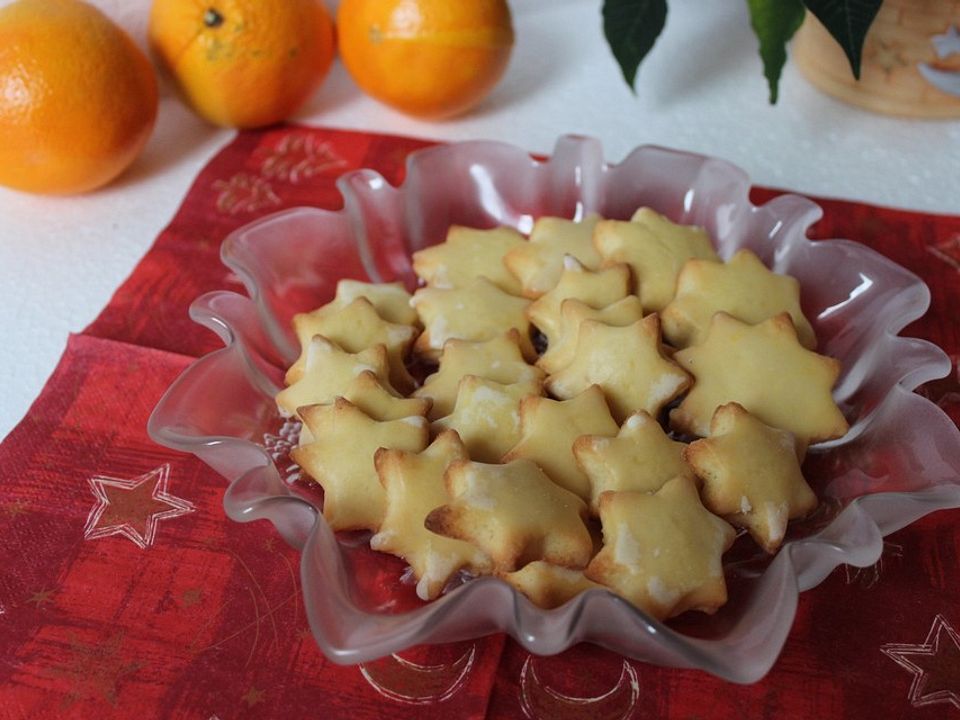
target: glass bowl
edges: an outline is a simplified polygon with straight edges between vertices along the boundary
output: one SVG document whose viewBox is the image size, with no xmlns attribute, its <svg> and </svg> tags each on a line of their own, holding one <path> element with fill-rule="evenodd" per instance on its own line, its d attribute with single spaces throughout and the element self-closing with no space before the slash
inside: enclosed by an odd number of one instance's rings
<svg viewBox="0 0 960 720">
<path fill-rule="evenodd" d="M 799 592 L 815 587 L 841 563 L 864 567 L 879 560 L 883 537 L 936 509 L 960 506 L 960 432 L 941 410 L 912 390 L 949 372 L 951 363 L 937 346 L 897 334 L 929 308 L 929 290 L 919 278 L 863 245 L 847 240 L 809 241 L 805 232 L 822 214 L 817 204 L 788 194 L 756 207 L 748 199 L 749 181 L 745 173 L 724 161 L 656 147 L 640 147 L 618 164 L 605 163 L 599 141 L 562 136 L 549 160 L 540 162 L 521 149 L 496 142 L 469 142 L 430 148 L 410 155 L 404 184 L 395 188 L 370 169 L 347 173 L 338 181 L 345 207 L 337 213 L 303 207 L 268 216 L 233 233 L 223 243 L 222 260 L 242 278 L 250 297 L 224 291 L 205 294 L 191 305 L 191 318 L 219 334 L 226 346 L 195 361 L 169 389 L 149 419 L 149 433 L 160 444 L 197 455 L 230 482 L 223 503 L 230 518 L 243 522 L 268 518 L 286 540 L 303 552 L 301 574 L 306 611 L 316 640 L 329 660 L 345 664 L 372 660 L 417 644 L 452 642 L 505 631 L 533 654 L 552 655 L 580 642 L 592 642 L 632 658 L 664 666 L 698 668 L 738 683 L 761 679 L 775 661 L 793 621 Z M 466 582 L 429 604 L 418 601 L 400 560 L 368 549 L 363 536 L 333 534 L 317 510 L 319 496 L 310 483 L 299 479 L 287 456 L 297 430 L 278 415 L 273 398 L 298 350 L 289 319 L 330 300 L 340 278 L 414 283 L 410 253 L 443 240 L 451 223 L 483 228 L 506 224 L 527 233 L 539 215 L 579 218 L 590 212 L 624 220 L 644 204 L 680 222 L 706 227 L 724 258 L 747 246 L 776 272 L 792 274 L 801 281 L 803 306 L 820 339 L 819 351 L 840 359 L 843 368 L 834 396 L 852 426 L 844 438 L 813 447 L 803 469 L 822 502 L 814 516 L 791 526 L 788 541 L 772 560 L 743 541 L 724 557 L 731 601 L 713 617 L 689 613 L 665 625 L 604 590 L 587 591 L 557 610 L 541 610 L 502 581 L 485 577 Z"/>
</svg>

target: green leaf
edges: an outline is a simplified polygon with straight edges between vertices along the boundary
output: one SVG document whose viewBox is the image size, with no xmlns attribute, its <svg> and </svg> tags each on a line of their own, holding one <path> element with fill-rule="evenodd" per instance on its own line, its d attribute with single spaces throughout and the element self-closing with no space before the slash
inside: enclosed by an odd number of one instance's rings
<svg viewBox="0 0 960 720">
<path fill-rule="evenodd" d="M 868 30 L 884 0 L 803 0 L 805 5 L 820 21 L 841 46 L 848 58 L 854 77 L 859 80 L 863 44 Z"/>
<path fill-rule="evenodd" d="M 804 18 L 805 11 L 801 0 L 747 0 L 753 29 L 759 41 L 759 50 L 769 87 L 769 103 L 776 104 L 778 97 L 778 85 L 782 70 L 787 58 L 786 45 L 800 26 Z"/>
<path fill-rule="evenodd" d="M 602 12 L 604 24 L 604 34 L 628 85 L 633 89 L 635 85 L 636 73 L 641 62 L 653 46 L 664 27 L 667 13 L 667 0 L 604 0 Z"/>
</svg>

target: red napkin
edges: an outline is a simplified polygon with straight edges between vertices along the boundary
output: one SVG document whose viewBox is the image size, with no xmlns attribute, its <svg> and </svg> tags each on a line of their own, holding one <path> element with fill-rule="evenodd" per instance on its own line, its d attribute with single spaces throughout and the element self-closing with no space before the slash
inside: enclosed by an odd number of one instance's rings
<svg viewBox="0 0 960 720">
<path fill-rule="evenodd" d="M 960 712 L 960 513 L 939 512 L 889 537 L 881 563 L 866 570 L 839 568 L 823 584 L 801 596 L 797 619 L 780 659 L 766 679 L 751 686 L 734 686 L 700 672 L 655 668 L 585 644 L 553 658 L 535 658 L 504 636 L 426 648 L 360 666 L 336 667 L 320 654 L 307 627 L 300 597 L 299 559 L 265 522 L 242 526 L 226 519 L 220 506 L 226 482 L 194 458 L 158 447 L 145 436 L 145 421 L 169 383 L 195 358 L 219 346 L 217 338 L 187 318 L 187 305 L 204 291 L 242 287 L 217 258 L 225 234 L 265 213 L 296 205 L 341 206 L 334 180 L 345 170 L 368 166 L 399 183 L 406 154 L 430 143 L 412 139 L 293 126 L 239 134 L 198 176 L 174 219 L 93 325 L 70 341 L 60 364 L 28 415 L 0 447 L 0 536 L 4 553 L 0 576 L 0 718 L 330 718 L 737 718 L 943 718 Z M 960 339 L 954 311 L 960 302 L 960 218 L 920 214 L 818 198 L 826 216 L 815 228 L 816 237 L 848 237 L 866 243 L 920 275 L 932 289 L 933 309 L 905 333 L 932 340 L 949 352 L 956 368 Z M 960 424 L 960 385 L 956 372 L 921 389 Z M 753 200 L 765 201 L 777 191 L 756 189 Z"/>
</svg>

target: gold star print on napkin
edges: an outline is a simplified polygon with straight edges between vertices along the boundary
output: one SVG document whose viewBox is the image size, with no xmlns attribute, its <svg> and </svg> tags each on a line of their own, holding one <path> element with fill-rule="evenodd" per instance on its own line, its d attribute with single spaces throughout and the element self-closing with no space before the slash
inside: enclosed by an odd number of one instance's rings
<svg viewBox="0 0 960 720">
<path fill-rule="evenodd" d="M 159 521 L 171 519 L 194 512 L 196 508 L 191 501 L 172 495 L 168 490 L 170 464 L 165 464 L 155 469 L 130 479 L 112 477 L 100 475 L 89 478 L 88 483 L 97 501 L 89 513 L 84 530 L 84 539 L 91 540 L 117 535 L 124 536 L 143 550 L 154 543 Z"/>
</svg>

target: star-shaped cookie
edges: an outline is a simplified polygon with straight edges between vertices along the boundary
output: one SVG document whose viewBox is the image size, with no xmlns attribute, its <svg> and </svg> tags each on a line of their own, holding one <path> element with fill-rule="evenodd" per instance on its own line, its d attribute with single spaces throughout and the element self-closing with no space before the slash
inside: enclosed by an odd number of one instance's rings
<svg viewBox="0 0 960 720">
<path fill-rule="evenodd" d="M 552 482 L 533 461 L 516 460 L 505 464 L 486 464 L 467 461 L 455 461 L 448 468 L 445 479 L 452 501 L 433 510 L 426 518 L 425 525 L 431 531 L 473 543 L 492 559 L 494 573 L 509 573 L 529 562 L 544 560 L 563 567 L 582 568 L 589 562 L 592 552 L 592 539 L 585 523 L 586 506 L 581 499 Z"/>
<path fill-rule="evenodd" d="M 735 531 L 728 523 L 711 513 L 702 505 L 694 481 L 679 475 L 653 494 L 637 491 L 607 492 L 600 496 L 600 515 L 603 528 L 604 546 L 584 572 L 588 578 L 605 585 L 656 619 L 663 620 L 693 609 L 712 613 L 726 602 L 727 594 L 721 559 L 722 554 L 734 543 Z"/>
<path fill-rule="evenodd" d="M 378 476 L 385 491 L 386 505 L 385 515 L 379 530 L 370 540 L 371 549 L 399 556 L 409 563 L 417 580 L 416 591 L 421 600 L 429 600 L 438 596 L 453 575 L 462 568 L 469 568 L 475 575 L 490 572 L 490 560 L 472 544 L 433 533 L 425 528 L 424 522 L 428 512 L 450 501 L 444 482 L 444 472 L 453 461 L 468 459 L 466 450 L 455 432 L 446 431 L 439 434 L 427 448 L 418 454 L 395 449 L 379 448 L 374 459 Z"/>
<path fill-rule="evenodd" d="M 382 318 L 391 323 L 410 325 L 415 325 L 419 321 L 416 313 L 409 303 L 411 296 L 401 282 L 385 283 L 371 283 L 355 280 L 343 279 L 338 282 L 335 300 L 325 307 L 339 309 L 344 307 L 358 298 L 363 297 L 368 299 Z"/>
<path fill-rule="evenodd" d="M 413 253 L 413 270 L 427 285 L 438 288 L 457 288 L 469 286 L 477 276 L 483 276 L 507 293 L 520 295 L 521 285 L 518 279 L 509 272 L 503 261 L 504 254 L 527 243 L 526 239 L 519 233 L 511 228 L 505 227 L 483 230 L 453 225 L 449 231 L 445 242 Z"/>
<path fill-rule="evenodd" d="M 414 325 L 418 322 L 417 314 L 409 304 L 411 296 L 401 282 L 387 283 L 372 283 L 349 279 L 340 279 L 337 284 L 335 298 L 322 306 L 308 313 L 301 313 L 314 320 L 337 313 L 356 299 L 364 297 L 371 303 L 379 316 L 388 322 L 397 324 Z"/>
<path fill-rule="evenodd" d="M 651 314 L 644 319 L 623 327 L 610 326 L 599 322 L 588 320 L 580 323 L 574 359 L 565 368 L 547 378 L 546 387 L 554 397 L 569 398 L 595 383 L 603 390 L 614 418 L 621 422 L 640 409 L 656 417 L 662 407 L 683 393 L 690 386 L 690 377 L 682 368 L 664 356 L 660 336 L 659 320 L 656 314 Z"/>
<path fill-rule="evenodd" d="M 741 249 L 726 263 L 697 259 L 688 260 L 681 270 L 677 282 L 676 296 L 661 314 L 664 336 L 673 345 L 681 348 L 701 343 L 705 339 L 713 314 L 722 311 L 745 322 L 755 324 L 786 311 L 792 318 L 802 345 L 810 350 L 816 348 L 816 337 L 800 306 L 800 286 L 795 277 L 771 273 L 754 253 L 747 249 Z"/>
<path fill-rule="evenodd" d="M 355 376 L 341 395 L 362 410 L 372 418 L 381 421 L 394 420 L 412 416 L 426 416 L 430 407 L 430 399 L 413 397 L 407 398 L 398 397 L 387 390 L 374 372 L 365 370 Z"/>
<path fill-rule="evenodd" d="M 303 349 L 300 357 L 287 371 L 286 382 L 291 385 L 302 376 L 307 348 L 313 336 L 320 335 L 337 344 L 346 351 L 355 353 L 379 344 L 386 346 L 390 367 L 389 379 L 392 385 L 402 392 L 409 392 L 416 384 L 404 365 L 405 358 L 417 333 L 415 327 L 388 322 L 379 315 L 370 300 L 365 297 L 359 297 L 334 312 L 322 309 L 313 312 L 295 315 L 293 319 L 293 327 Z"/>
<path fill-rule="evenodd" d="M 599 499 L 602 492 L 633 490 L 647 492 L 656 492 L 669 480 L 679 474 L 695 480 L 694 472 L 683 459 L 684 443 L 672 440 L 666 435 L 658 422 L 643 410 L 627 418 L 616 437 L 594 436 L 583 436 L 574 441 L 573 450 L 578 465 L 591 481 L 590 507 L 592 512 L 599 513 Z"/>
<path fill-rule="evenodd" d="M 426 416 L 430 406 L 429 400 L 422 398 L 406 398 L 398 397 L 387 389 L 375 373 L 369 370 L 363 370 L 349 381 L 349 383 L 343 391 L 335 394 L 322 402 L 327 403 L 333 402 L 336 397 L 342 397 L 355 405 L 374 420 L 383 421 L 395 420 L 415 416 Z M 298 444 L 307 444 L 314 439 L 307 426 L 302 425 Z"/>
<path fill-rule="evenodd" d="M 388 393 L 394 389 L 388 385 L 389 363 L 386 349 L 382 344 L 366 348 L 356 353 L 347 352 L 335 343 L 322 336 L 318 335 L 313 337 L 306 347 L 303 372 L 297 381 L 279 392 L 275 399 L 282 413 L 288 417 L 295 415 L 298 408 L 302 406 L 332 402 L 335 397 L 343 395 L 352 381 L 366 370 L 387 386 Z"/>
<path fill-rule="evenodd" d="M 638 297 L 630 295 L 600 309 L 595 309 L 576 299 L 569 299 L 562 301 L 560 309 L 560 322 L 556 336 L 551 341 L 546 350 L 537 361 L 536 365 L 548 373 L 556 373 L 571 363 L 575 356 L 577 339 L 580 323 L 586 320 L 593 320 L 611 326 L 622 326 L 629 325 L 643 318 L 642 305 Z"/>
<path fill-rule="evenodd" d="M 517 246 L 506 253 L 502 261 L 521 282 L 523 296 L 531 298 L 538 298 L 557 284 L 563 271 L 563 259 L 566 254 L 575 258 L 586 267 L 594 270 L 599 268 L 602 260 L 592 242 L 592 234 L 599 217 L 593 214 L 578 222 L 555 217 L 541 217 L 535 223 L 527 243 Z"/>
<path fill-rule="evenodd" d="M 582 435 L 615 436 L 619 428 L 611 416 L 602 392 L 598 386 L 590 386 L 574 397 L 561 401 L 540 397 L 527 397 L 520 403 L 521 439 L 503 458 L 503 462 L 524 458 L 534 461 L 545 470 L 549 477 L 559 485 L 587 501 L 590 496 L 590 485 L 588 477 L 577 466 L 573 453 L 573 442 Z"/>
<path fill-rule="evenodd" d="M 453 411 L 460 381 L 465 375 L 473 375 L 505 384 L 543 379 L 546 375 L 542 370 L 527 364 L 522 355 L 519 344 L 519 334 L 514 328 L 510 331 L 487 341 L 449 340 L 444 344 L 438 371 L 425 379 L 424 384 L 412 394 L 417 397 L 430 399 L 433 404 L 428 416 L 433 420 L 449 414 Z"/>
<path fill-rule="evenodd" d="M 594 243 L 606 263 L 625 263 L 630 266 L 638 287 L 638 294 L 645 310 L 659 312 L 673 299 L 677 277 L 684 263 L 691 258 L 717 259 L 709 237 L 701 228 L 677 224 L 648 208 L 640 208 L 629 222 L 610 220 L 600 221 L 594 231 Z"/>
<path fill-rule="evenodd" d="M 568 255 L 564 257 L 563 271 L 556 286 L 532 303 L 527 310 L 527 315 L 533 323 L 547 338 L 549 343 L 553 343 L 559 335 L 561 320 L 561 307 L 563 300 L 576 299 L 593 308 L 602 308 L 627 296 L 629 292 L 629 269 L 624 265 L 614 265 L 598 271 L 591 271 L 576 259 Z"/>
<path fill-rule="evenodd" d="M 704 343 L 676 352 L 673 359 L 695 377 L 694 386 L 670 416 L 671 427 L 687 434 L 707 436 L 714 412 L 722 405 L 735 401 L 766 424 L 792 432 L 803 445 L 840 437 L 848 430 L 847 422 L 831 396 L 831 390 L 840 372 L 840 362 L 806 349 L 800 344 L 790 316 L 786 312 L 755 325 L 750 325 L 723 313 L 716 313 Z"/>
<path fill-rule="evenodd" d="M 433 360 L 438 359 L 447 340 L 455 338 L 474 341 L 481 341 L 497 338 L 512 329 L 518 330 L 520 349 L 526 358 L 532 360 L 537 356 L 530 340 L 530 323 L 526 316 L 528 300 L 508 294 L 484 277 L 477 277 L 468 286 L 449 289 L 431 287 L 421 288 L 416 291 L 411 302 L 423 322 L 425 330 L 416 340 L 415 349 L 419 354 Z"/>
<path fill-rule="evenodd" d="M 783 540 L 789 520 L 805 516 L 817 506 L 818 499 L 803 477 L 793 435 L 786 431 L 770 427 L 754 417 L 737 403 L 729 403 L 718 408 L 711 421 L 710 437 L 692 443 L 685 451 L 685 459 L 703 481 L 701 495 L 704 505 L 736 526 L 746 528 L 754 539 L 769 553 L 776 552 Z"/>
<path fill-rule="evenodd" d="M 562 567 L 541 561 L 534 561 L 516 571 L 501 576 L 504 580 L 526 596 L 538 607 L 549 609 L 559 607 L 583 592 L 592 589 L 604 589 L 604 586 L 586 578 L 583 571 Z"/>
<path fill-rule="evenodd" d="M 430 438 L 426 418 L 416 416 L 383 422 L 374 420 L 347 400 L 338 397 L 333 404 L 313 405 L 300 409 L 300 414 L 314 441 L 291 450 L 291 458 L 324 489 L 323 515 L 333 530 L 378 530 L 385 510 L 385 494 L 374 465 L 374 454 L 381 446 L 417 453 L 425 448 Z"/>
<path fill-rule="evenodd" d="M 431 428 L 434 433 L 444 430 L 457 430 L 469 452 L 470 458 L 482 462 L 496 462 L 520 439 L 520 404 L 525 397 L 542 395 L 542 383 L 538 380 L 531 380 L 518 383 L 504 384 L 467 374 L 460 382 L 455 407 L 451 414 L 433 422 Z"/>
</svg>

